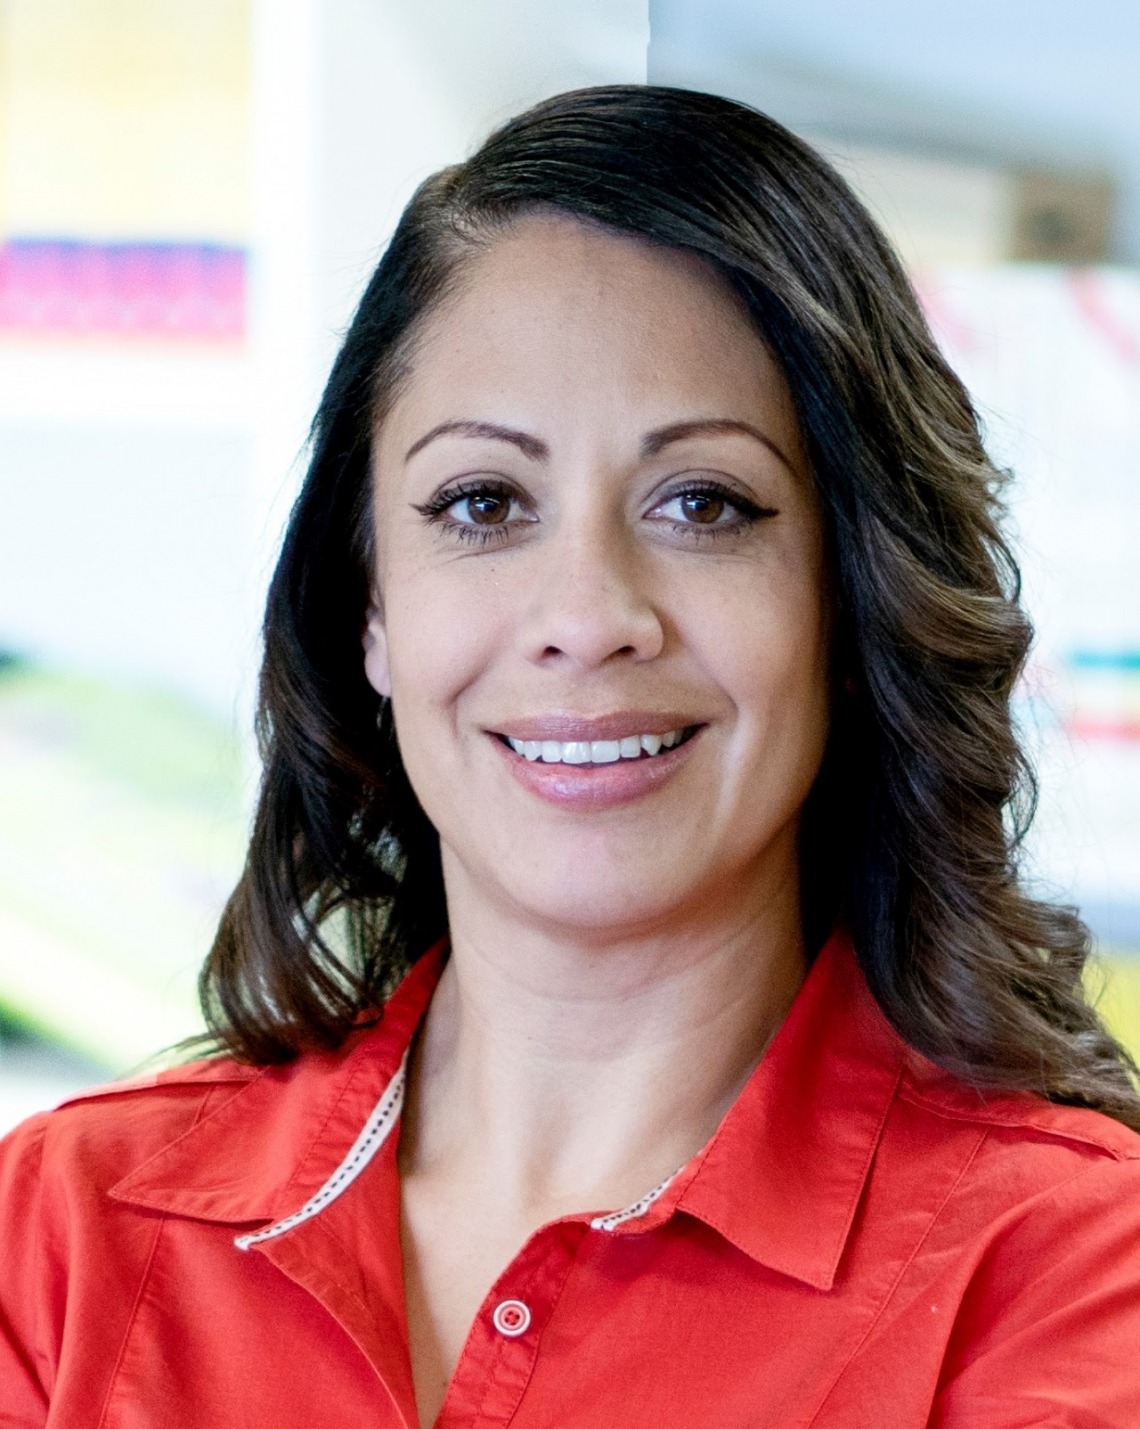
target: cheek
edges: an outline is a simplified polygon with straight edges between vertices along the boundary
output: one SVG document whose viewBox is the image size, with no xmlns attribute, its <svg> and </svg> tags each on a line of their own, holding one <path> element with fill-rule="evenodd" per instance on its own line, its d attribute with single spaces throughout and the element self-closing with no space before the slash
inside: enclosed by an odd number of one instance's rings
<svg viewBox="0 0 1140 1429">
<path fill-rule="evenodd" d="M 753 581 L 739 581 L 723 592 L 716 607 L 706 612 L 704 644 L 708 670 L 735 705 L 737 737 L 743 746 L 738 753 L 770 759 L 777 748 L 791 778 L 797 778 L 804 764 L 818 763 L 826 737 L 830 700 L 829 677 L 830 620 L 822 580 L 813 561 L 786 562 L 769 571 L 757 572 Z"/>
<path fill-rule="evenodd" d="M 399 726 L 400 710 L 415 711 L 416 719 L 453 720 L 460 700 L 492 660 L 501 638 L 500 622 L 493 603 L 472 591 L 458 564 L 454 569 L 397 569 L 389 570 L 385 593 L 386 620 L 395 717 Z"/>
</svg>

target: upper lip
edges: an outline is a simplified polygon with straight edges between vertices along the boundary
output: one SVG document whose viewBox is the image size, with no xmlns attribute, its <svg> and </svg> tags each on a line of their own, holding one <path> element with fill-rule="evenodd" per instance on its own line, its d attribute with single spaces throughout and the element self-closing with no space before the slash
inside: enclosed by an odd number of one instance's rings
<svg viewBox="0 0 1140 1429">
<path fill-rule="evenodd" d="M 676 730 L 683 730 L 701 722 L 685 714 L 671 711 L 626 710 L 593 716 L 560 713 L 514 718 L 494 728 L 492 732 L 521 741 L 588 742 L 619 739 L 645 734 L 663 735 Z"/>
</svg>

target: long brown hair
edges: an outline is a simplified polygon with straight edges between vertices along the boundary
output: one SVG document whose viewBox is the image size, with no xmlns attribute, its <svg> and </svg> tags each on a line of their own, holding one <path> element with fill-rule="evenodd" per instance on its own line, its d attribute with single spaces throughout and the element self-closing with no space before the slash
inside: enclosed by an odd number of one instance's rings
<svg viewBox="0 0 1140 1429">
<path fill-rule="evenodd" d="M 814 151 L 766 116 L 718 97 L 667 88 L 622 86 L 581 90 L 546 101 L 499 129 L 468 162 L 431 177 L 414 196 L 364 295 L 335 363 L 314 424 L 311 462 L 269 591 L 258 723 L 264 770 L 247 865 L 223 917 L 200 982 L 208 1021 L 219 1043 L 241 1059 L 274 1063 L 313 1047 L 336 1047 L 426 946 L 447 929 L 438 840 L 404 775 L 389 710 L 364 680 L 360 641 L 371 581 L 370 434 L 406 368 L 412 338 L 469 256 L 521 213 L 545 206 L 704 257 L 743 298 L 790 384 L 827 520 L 838 600 L 836 708 L 826 760 L 803 813 L 803 922 L 813 949 L 839 917 L 847 918 L 867 982 L 894 1028 L 919 1052 L 978 1085 L 1028 1089 L 1052 1100 L 1094 1107 L 1140 1129 L 1133 1065 L 1085 999 L 1082 976 L 1090 939 L 1075 911 L 1032 898 L 1019 879 L 1018 851 L 1034 807 L 1034 783 L 1011 721 L 1010 702 L 1032 634 L 1018 599 L 1018 570 L 1000 529 L 1000 476 L 985 454 L 970 398 L 937 349 L 897 258 L 851 190 Z"/>
</svg>

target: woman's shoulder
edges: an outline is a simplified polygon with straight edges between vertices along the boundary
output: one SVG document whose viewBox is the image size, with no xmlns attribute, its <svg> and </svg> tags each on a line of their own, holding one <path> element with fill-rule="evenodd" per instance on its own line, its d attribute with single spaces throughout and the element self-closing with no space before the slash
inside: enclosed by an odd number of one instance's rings
<svg viewBox="0 0 1140 1429">
<path fill-rule="evenodd" d="M 171 1167 L 182 1152 L 199 1166 L 210 1160 L 230 1167 L 230 1174 L 280 1162 L 284 1146 L 295 1152 L 309 1142 L 314 1126 L 323 1125 L 333 1108 L 367 1098 L 369 1084 L 388 1075 L 404 1049 L 392 1045 L 386 1018 L 362 1024 L 337 1050 L 306 1052 L 285 1063 L 257 1067 L 222 1054 L 127 1078 L 88 1090 L 26 1120 L 0 1141 L 0 1217 L 25 1203 L 30 1186 L 36 1186 L 37 1201 L 64 1201 L 74 1213 L 81 1202 L 102 1203 L 125 1178 Z"/>
<path fill-rule="evenodd" d="M 33 1173 L 39 1178 L 73 1166 L 88 1184 L 104 1187 L 193 1127 L 210 1109 L 260 1077 L 262 1070 L 219 1055 L 126 1078 L 89 1089 L 25 1120 L 0 1140 L 0 1197 L 6 1181 Z"/>
<path fill-rule="evenodd" d="M 133 1172 L 191 1176 L 212 1162 L 220 1180 L 263 1173 L 266 1177 L 311 1145 L 319 1130 L 351 1143 L 378 1100 L 396 1076 L 439 974 L 444 947 L 439 943 L 420 959 L 381 1008 L 363 1012 L 344 1043 L 331 1050 L 309 1050 L 286 1062 L 258 1067 L 220 1054 L 117 1081 L 70 1098 L 54 1110 L 34 1116 L 0 1141 L 0 1216 L 9 1214 L 34 1185 L 64 1191 L 70 1212 L 77 1208 L 69 1187 L 94 1206 Z"/>
<path fill-rule="evenodd" d="M 907 1048 L 899 1091 L 900 1098 L 936 1122 L 974 1126 L 1007 1138 L 1010 1144 L 1035 1144 L 1042 1141 L 1084 1155 L 1097 1154 L 1124 1161 L 1140 1158 L 1140 1134 L 1112 1116 L 1087 1107 L 1056 1102 L 1028 1091 L 1010 1090 L 975 1084 L 934 1065 Z"/>
<path fill-rule="evenodd" d="M 960 1211 L 959 1232 L 985 1236 L 1004 1218 L 1069 1186 L 1066 1195 L 1095 1194 L 1098 1185 L 1140 1186 L 1140 1133 L 1102 1111 L 1052 1101 L 1032 1091 L 997 1087 L 938 1066 L 903 1039 L 873 997 L 849 947 L 835 961 L 839 1011 L 829 1025 L 829 1046 L 847 1032 L 848 1056 L 836 1064 L 833 1097 L 848 1126 L 856 1091 L 866 1101 L 866 1088 L 873 1075 L 881 1081 L 880 1122 L 871 1180 L 878 1185 L 886 1214 L 893 1215 L 909 1196 L 923 1196 L 944 1185 L 946 1194 L 940 1217 Z M 1121 1214 L 1131 1213 L 1140 1226 L 1140 1196 L 1121 1195 Z"/>
<path fill-rule="evenodd" d="M 898 1103 L 912 1132 L 933 1145 L 954 1146 L 963 1170 L 954 1203 L 971 1207 L 965 1218 L 989 1221 L 987 1239 L 1031 1216 L 1037 1226 L 1087 1210 L 1130 1227 L 1133 1234 L 1140 1233 L 1140 1134 L 1109 1115 L 1085 1107 L 1055 1103 L 1033 1093 L 978 1087 L 911 1057 L 898 1087 Z"/>
</svg>

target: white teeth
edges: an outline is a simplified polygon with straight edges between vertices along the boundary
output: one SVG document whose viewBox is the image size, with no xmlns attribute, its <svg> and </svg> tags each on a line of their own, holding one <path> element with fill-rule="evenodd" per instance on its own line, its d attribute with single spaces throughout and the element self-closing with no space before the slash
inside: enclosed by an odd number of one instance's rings
<svg viewBox="0 0 1140 1429">
<path fill-rule="evenodd" d="M 638 759 L 643 753 L 651 757 L 657 755 L 661 750 L 675 747 L 684 737 L 684 730 L 674 730 L 663 735 L 651 734 L 625 737 L 619 740 L 581 741 L 524 741 L 509 736 L 507 742 L 516 753 L 532 762 L 539 760 L 546 763 L 563 763 L 572 765 L 613 763 L 621 759 Z"/>
</svg>

